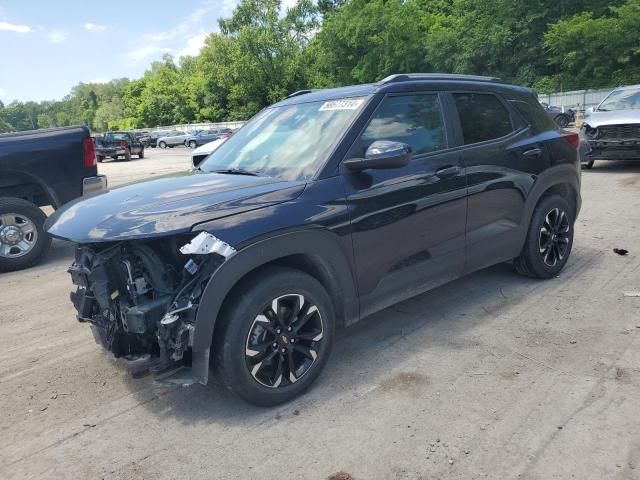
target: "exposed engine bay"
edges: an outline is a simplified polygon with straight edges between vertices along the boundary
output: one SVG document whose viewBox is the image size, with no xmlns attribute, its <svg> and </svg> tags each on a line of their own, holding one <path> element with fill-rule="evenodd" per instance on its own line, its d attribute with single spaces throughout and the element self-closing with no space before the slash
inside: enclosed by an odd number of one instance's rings
<svg viewBox="0 0 640 480">
<path fill-rule="evenodd" d="M 189 365 L 197 306 L 211 274 L 236 250 L 212 235 L 203 231 L 194 238 L 182 236 L 159 240 L 140 240 L 78 245 L 75 260 L 68 270 L 77 289 L 71 293 L 71 299 L 77 311 L 78 321 L 90 323 L 96 340 L 115 357 L 124 359 L 138 371 L 159 374 Z"/>
</svg>

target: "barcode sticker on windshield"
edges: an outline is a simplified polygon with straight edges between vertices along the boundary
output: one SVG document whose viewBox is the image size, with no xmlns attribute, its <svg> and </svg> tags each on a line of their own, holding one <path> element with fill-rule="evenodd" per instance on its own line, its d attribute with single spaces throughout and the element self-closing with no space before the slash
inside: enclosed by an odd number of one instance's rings
<svg viewBox="0 0 640 480">
<path fill-rule="evenodd" d="M 363 102 L 363 99 L 346 99 L 342 100 L 329 101 L 325 102 L 319 109 L 319 111 L 348 110 L 354 110 L 358 109 Z"/>
</svg>

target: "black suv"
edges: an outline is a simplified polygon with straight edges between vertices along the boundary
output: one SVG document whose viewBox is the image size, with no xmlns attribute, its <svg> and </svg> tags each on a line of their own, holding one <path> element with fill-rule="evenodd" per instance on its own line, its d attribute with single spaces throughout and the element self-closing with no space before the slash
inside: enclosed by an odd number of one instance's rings
<svg viewBox="0 0 640 480">
<path fill-rule="evenodd" d="M 96 339 L 137 374 L 152 372 L 159 381 L 182 385 L 207 382 L 210 366 L 228 388 L 249 402 L 268 406 L 292 399 L 311 385 L 328 360 L 336 327 L 349 325 L 381 309 L 492 264 L 513 260 L 516 271 L 537 278 L 555 277 L 566 263 L 572 247 L 574 222 L 581 206 L 578 135 L 560 132 L 537 101 L 534 91 L 484 77 L 427 74 L 394 75 L 377 83 L 317 91 L 300 91 L 259 113 L 193 171 L 119 188 L 61 209 L 48 221 L 49 234 L 78 243 L 76 258 L 69 271 L 77 288 L 72 297 L 80 321 L 90 323 Z"/>
</svg>

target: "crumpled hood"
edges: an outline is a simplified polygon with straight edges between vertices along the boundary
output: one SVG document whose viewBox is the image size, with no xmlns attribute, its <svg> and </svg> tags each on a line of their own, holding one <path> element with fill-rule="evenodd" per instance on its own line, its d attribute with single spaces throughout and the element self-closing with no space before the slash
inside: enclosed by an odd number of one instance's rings
<svg viewBox="0 0 640 480">
<path fill-rule="evenodd" d="M 583 122 L 593 128 L 596 128 L 602 126 L 624 124 L 632 124 L 636 123 L 640 124 L 640 109 L 629 109 L 631 110 L 600 111 L 590 112 L 585 118 Z"/>
<path fill-rule="evenodd" d="M 46 222 L 45 228 L 52 236 L 79 243 L 90 243 L 150 237 L 189 232 L 197 224 L 295 199 L 304 190 L 305 182 L 263 177 L 208 173 L 192 171 L 124 186 L 92 197 L 71 202 L 54 213 Z"/>
</svg>

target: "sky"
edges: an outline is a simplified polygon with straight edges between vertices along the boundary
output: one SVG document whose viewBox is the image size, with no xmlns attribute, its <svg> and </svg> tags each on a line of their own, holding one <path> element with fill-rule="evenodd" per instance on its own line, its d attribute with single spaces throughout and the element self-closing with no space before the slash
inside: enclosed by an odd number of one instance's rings
<svg viewBox="0 0 640 480">
<path fill-rule="evenodd" d="M 68 94 L 71 88 L 80 82 L 105 82 L 113 78 L 139 78 L 153 61 L 161 58 L 165 52 L 177 56 L 198 54 L 208 33 L 218 31 L 217 19 L 229 16 L 239 0 L 103 0 L 99 1 L 65 0 L 0 0 L 0 98 L 5 104 L 15 99 L 23 101 L 57 100 Z M 284 0 L 282 5 L 289 6 L 296 1 Z"/>
</svg>

